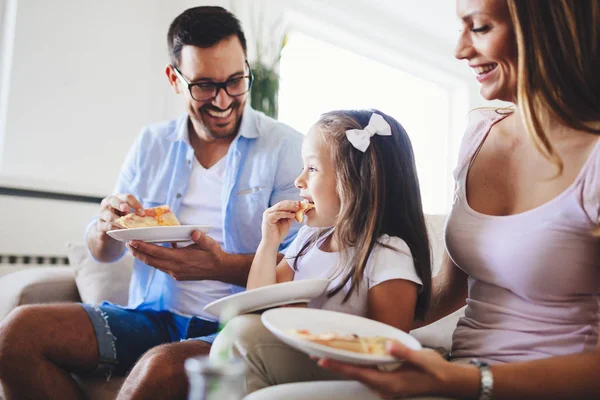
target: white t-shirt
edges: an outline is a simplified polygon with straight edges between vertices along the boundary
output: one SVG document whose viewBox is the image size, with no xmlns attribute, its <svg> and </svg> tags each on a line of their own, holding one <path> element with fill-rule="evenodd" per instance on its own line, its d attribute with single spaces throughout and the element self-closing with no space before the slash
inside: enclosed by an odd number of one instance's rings
<svg viewBox="0 0 600 400">
<path fill-rule="evenodd" d="M 178 217 L 182 225 L 209 225 L 212 227 L 207 234 L 218 242 L 222 247 L 223 243 L 222 204 L 221 197 L 223 184 L 223 180 L 226 164 L 226 157 L 224 157 L 211 167 L 207 169 L 202 166 L 194 156 L 193 166 L 190 177 L 190 181 L 185 195 L 182 199 Z"/>
<path fill-rule="evenodd" d="M 182 225 L 209 225 L 213 227 L 206 233 L 223 247 L 223 231 L 221 194 L 223 185 L 223 180 L 226 163 L 226 158 L 224 157 L 208 169 L 204 168 L 195 157 L 187 191 L 182 200 L 178 217 Z M 204 305 L 221 298 L 232 294 L 232 285 L 218 281 L 204 280 L 200 281 L 172 281 L 172 290 L 176 292 L 170 294 L 177 299 L 180 305 Z M 192 309 L 177 309 L 182 313 L 199 316 L 207 319 L 214 320 L 214 316 L 199 310 L 197 306 Z M 189 245 L 194 242 L 180 243 L 180 247 Z"/>
<path fill-rule="evenodd" d="M 347 282 L 343 289 L 331 298 L 327 298 L 327 293 L 336 287 L 342 281 L 346 274 L 346 269 L 340 275 L 338 267 L 339 254 L 335 252 L 325 252 L 320 249 L 322 242 L 314 246 L 303 256 L 299 258 L 294 280 L 309 279 L 332 279 L 325 294 L 307 304 L 309 308 L 316 308 L 336 311 L 366 317 L 368 310 L 368 290 L 385 281 L 396 279 L 408 280 L 422 286 L 422 282 L 417 274 L 409 247 L 401 238 L 384 235 L 378 241 L 398 250 L 393 250 L 380 245 L 374 246 L 367 263 L 359 290 L 354 292 L 346 302 L 342 303 L 343 299 L 350 289 L 351 281 Z M 300 229 L 296 238 L 290 245 L 286 252 L 286 260 L 293 270 L 295 258 L 309 238 L 320 229 L 305 226 Z"/>
</svg>

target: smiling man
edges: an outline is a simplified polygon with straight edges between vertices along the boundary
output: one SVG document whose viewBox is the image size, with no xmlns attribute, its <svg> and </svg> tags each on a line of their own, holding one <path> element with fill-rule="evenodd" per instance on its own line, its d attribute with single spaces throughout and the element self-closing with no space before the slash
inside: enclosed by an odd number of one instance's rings
<svg viewBox="0 0 600 400">
<path fill-rule="evenodd" d="M 69 373 L 99 373 L 111 376 L 129 374 L 118 399 L 185 398 L 188 390 L 182 363 L 188 357 L 208 353 L 218 325 L 214 317 L 204 312 L 204 305 L 240 290 L 245 286 L 250 265 L 261 238 L 261 221 L 264 210 L 282 200 L 299 198 L 293 181 L 302 167 L 301 154 L 302 134 L 253 110 L 246 102 L 252 83 L 252 74 L 246 56 L 246 41 L 239 22 L 232 14 L 220 7 L 197 7 L 185 11 L 174 20 L 168 32 L 170 63 L 166 68 L 167 81 L 184 102 L 186 113 L 177 119 L 145 127 L 125 160 L 114 193 L 102 201 L 99 214 L 89 225 L 85 239 L 92 256 L 102 262 L 115 262 L 126 252 L 124 245 L 105 234 L 115 227 L 115 219 L 131 210 L 143 216 L 143 209 L 167 204 L 182 224 L 209 225 L 213 227 L 207 234 L 195 232 L 189 245 L 172 248 L 132 241 L 129 248 L 136 258 L 130 285 L 128 306 L 73 304 L 38 305 L 17 309 L 0 323 L 0 358 L 11 370 L 0 368 L 0 378 L 8 398 L 75 399 L 83 395 Z M 298 229 L 295 225 L 282 245 L 281 251 L 292 241 Z"/>
</svg>

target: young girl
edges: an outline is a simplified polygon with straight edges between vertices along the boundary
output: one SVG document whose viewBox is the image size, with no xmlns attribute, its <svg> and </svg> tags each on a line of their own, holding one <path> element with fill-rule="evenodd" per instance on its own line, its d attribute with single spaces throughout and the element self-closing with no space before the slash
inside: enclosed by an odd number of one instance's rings
<svg viewBox="0 0 600 400">
<path fill-rule="evenodd" d="M 289 229 L 300 206 L 299 201 L 283 201 L 266 210 L 263 217 L 262 238 L 252 265 L 247 284 L 248 289 L 298 279 L 331 278 L 327 294 L 311 302 L 309 307 L 333 310 L 363 316 L 409 331 L 415 318 L 423 318 L 428 306 L 431 289 L 430 251 L 411 143 L 402 126 L 390 116 L 376 110 L 336 111 L 324 114 L 311 129 L 304 140 L 302 151 L 304 167 L 296 182 L 301 197 L 315 206 L 306 213 L 306 226 L 302 227 L 293 243 L 288 248 L 284 259 L 277 263 L 277 249 Z"/>
</svg>

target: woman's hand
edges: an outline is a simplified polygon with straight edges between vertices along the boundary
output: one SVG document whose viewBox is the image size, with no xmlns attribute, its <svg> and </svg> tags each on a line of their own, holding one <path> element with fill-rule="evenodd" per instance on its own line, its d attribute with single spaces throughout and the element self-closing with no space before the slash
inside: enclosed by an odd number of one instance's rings
<svg viewBox="0 0 600 400">
<path fill-rule="evenodd" d="M 388 349 L 389 354 L 405 361 L 400 368 L 392 372 L 382 372 L 372 368 L 342 363 L 326 359 L 320 359 L 319 366 L 337 372 L 349 378 L 360 381 L 385 398 L 405 397 L 431 395 L 445 395 L 450 396 L 454 395 L 454 388 L 459 382 L 453 378 L 469 372 L 473 375 L 475 386 L 475 395 L 477 394 L 478 372 L 477 367 L 454 364 L 447 361 L 438 353 L 429 349 L 413 350 L 399 343 L 392 343 Z"/>
<path fill-rule="evenodd" d="M 300 202 L 287 200 L 278 203 L 275 205 L 269 208 L 263 213 L 262 232 L 262 240 L 263 244 L 277 246 L 281 243 L 288 233 L 295 216 L 296 211 L 298 211 L 300 207 Z"/>
</svg>

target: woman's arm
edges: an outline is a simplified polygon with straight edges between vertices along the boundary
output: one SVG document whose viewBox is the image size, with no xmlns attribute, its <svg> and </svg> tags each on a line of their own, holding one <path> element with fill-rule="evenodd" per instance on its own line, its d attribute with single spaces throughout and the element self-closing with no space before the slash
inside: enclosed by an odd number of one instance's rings
<svg viewBox="0 0 600 400">
<path fill-rule="evenodd" d="M 378 284 L 370 289 L 368 293 L 368 318 L 393 326 L 406 332 L 410 330 L 413 323 L 414 316 L 417 300 L 418 285 L 414 282 L 402 279 L 393 279 Z"/>
<path fill-rule="evenodd" d="M 406 361 L 399 370 L 392 372 L 382 372 L 363 367 L 335 362 L 330 360 L 320 360 L 319 364 L 323 367 L 340 373 L 351 379 L 357 379 L 382 395 L 404 397 L 430 395 L 443 396 L 454 398 L 477 399 L 479 395 L 480 377 L 478 368 L 473 365 L 462 365 L 446 361 L 438 354 L 431 350 L 413 350 L 395 343 L 390 350 L 391 354 Z M 580 400 L 600 398 L 600 349 L 588 352 L 521 363 L 495 365 L 491 367 L 493 376 L 493 399 L 498 400 L 576 399 Z"/>
<path fill-rule="evenodd" d="M 566 356 L 552 357 L 547 359 L 522 363 L 493 366 L 492 371 L 494 379 L 494 399 L 525 399 L 529 400 L 538 399 L 600 399 L 600 351 L 597 349 L 593 351 Z"/>
<path fill-rule="evenodd" d="M 455 265 L 445 251 L 440 272 L 434 276 L 432 282 L 432 294 L 431 305 L 424 321 L 416 321 L 412 329 L 416 329 L 434 322 L 441 319 L 459 309 L 465 305 L 468 292 L 468 275 Z"/>
</svg>

